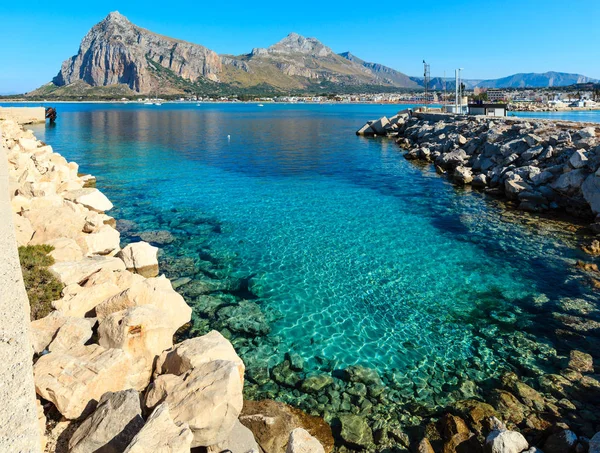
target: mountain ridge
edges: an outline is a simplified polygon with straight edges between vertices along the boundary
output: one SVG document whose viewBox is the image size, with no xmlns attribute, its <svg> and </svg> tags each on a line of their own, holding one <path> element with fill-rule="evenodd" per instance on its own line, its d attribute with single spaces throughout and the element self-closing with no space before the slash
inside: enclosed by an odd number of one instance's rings
<svg viewBox="0 0 600 453">
<path fill-rule="evenodd" d="M 293 32 L 267 48 L 253 48 L 249 54 L 237 55 L 219 54 L 201 45 L 161 35 L 135 25 L 115 10 L 92 27 L 81 41 L 77 54 L 64 61 L 58 74 L 53 81 L 28 94 L 32 96 L 72 93 L 82 95 L 88 86 L 90 92 L 102 92 L 103 88 L 114 87 L 114 92 L 131 92 L 141 94 L 176 94 L 226 91 L 231 93 L 256 91 L 277 93 L 298 92 L 337 92 L 390 91 L 423 87 L 423 78 L 412 77 L 382 64 L 368 62 L 348 52 L 338 54 L 317 39 L 303 36 Z M 564 86 L 568 84 L 596 81 L 588 77 L 576 74 L 550 72 L 541 74 L 529 73 L 517 74 L 500 79 L 482 80 L 463 80 L 467 87 L 505 88 L 533 86 Z M 444 80 L 438 77 L 431 80 L 429 88 L 433 90 L 443 90 Z M 454 89 L 453 79 L 446 79 L 447 89 Z"/>
</svg>

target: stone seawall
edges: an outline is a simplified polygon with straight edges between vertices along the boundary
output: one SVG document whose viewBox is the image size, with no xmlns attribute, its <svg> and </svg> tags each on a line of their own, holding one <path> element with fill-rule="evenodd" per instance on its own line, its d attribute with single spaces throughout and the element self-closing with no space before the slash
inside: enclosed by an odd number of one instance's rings
<svg viewBox="0 0 600 453">
<path fill-rule="evenodd" d="M 95 178 L 79 174 L 77 163 L 69 162 L 11 119 L 0 120 L 3 131 L 0 173 L 3 197 L 0 201 L 2 252 L 0 283 L 2 290 L 2 355 L 11 366 L 3 368 L 0 420 L 6 439 L 0 439 L 0 451 L 64 452 L 115 451 L 131 453 L 154 451 L 185 453 L 198 446 L 212 453 L 230 449 L 233 453 L 259 452 L 258 444 L 276 441 L 291 453 L 304 451 L 325 452 L 322 443 L 332 448 L 331 428 L 320 418 L 304 430 L 302 418 L 290 418 L 291 409 L 283 404 L 244 405 L 243 396 L 245 366 L 228 340 L 216 331 L 174 345 L 175 332 L 190 322 L 192 310 L 164 275 L 159 277 L 158 249 L 143 241 L 121 247 L 115 219 L 106 214 L 114 205 L 94 186 Z M 63 287 L 60 298 L 51 302 L 53 310 L 28 324 L 28 307 L 16 247 L 52 246 L 50 271 Z M 264 430 L 267 410 L 278 431 Z"/>
<path fill-rule="evenodd" d="M 43 123 L 46 121 L 45 116 L 45 107 L 0 107 L 0 120 L 12 120 L 22 125 L 27 124 Z"/>
<path fill-rule="evenodd" d="M 504 117 L 464 116 L 416 111 L 412 116 L 400 114 L 389 119 L 379 119 L 369 126 L 386 125 L 377 135 L 397 137 L 398 144 L 406 150 L 405 159 L 432 162 L 439 174 L 447 174 L 457 185 L 470 185 L 492 195 L 504 195 L 522 210 L 540 212 L 565 211 L 574 216 L 590 220 L 592 231 L 600 233 L 600 200 L 600 141 L 598 135 L 600 128 L 599 124 Z"/>
<path fill-rule="evenodd" d="M 0 220 L 0 248 L 2 255 L 0 262 L 0 361 L 2 365 L 0 369 L 0 440 L 0 451 L 25 452 L 40 452 L 40 430 L 38 422 L 31 356 L 31 344 L 29 336 L 29 303 L 23 281 L 17 248 L 17 243 L 9 193 L 9 174 L 7 156 L 7 149 L 2 138 L 2 126 L 0 123 Z"/>
</svg>

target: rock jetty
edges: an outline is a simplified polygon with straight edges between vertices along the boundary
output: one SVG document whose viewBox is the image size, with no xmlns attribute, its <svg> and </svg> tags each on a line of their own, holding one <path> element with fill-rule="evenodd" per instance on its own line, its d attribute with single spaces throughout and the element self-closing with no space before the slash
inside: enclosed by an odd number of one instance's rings
<svg viewBox="0 0 600 453">
<path fill-rule="evenodd" d="M 373 131 L 377 134 L 397 137 L 398 144 L 406 150 L 405 157 L 410 160 L 420 160 L 433 163 L 438 173 L 447 174 L 457 185 L 469 185 L 490 194 L 504 196 L 513 202 L 521 210 L 538 212 L 551 211 L 564 211 L 578 217 L 591 220 L 593 230 L 600 233 L 600 139 L 597 135 L 600 129 L 596 124 L 516 118 L 512 117 L 503 118 L 476 116 L 457 116 L 445 114 L 401 112 L 389 120 L 385 117 L 364 126 L 357 133 L 367 135 Z"/>
<path fill-rule="evenodd" d="M 332 445 L 326 450 L 314 436 L 314 430 L 297 417 L 277 431 L 279 449 L 270 449 L 258 446 L 273 441 L 263 427 L 284 414 L 287 406 L 278 407 L 268 420 L 256 413 L 244 424 L 239 420 L 245 405 L 243 397 L 245 366 L 229 341 L 216 331 L 174 345 L 173 340 L 176 331 L 190 322 L 192 310 L 164 276 L 160 276 L 157 257 L 158 248 L 144 242 L 131 243 L 122 249 L 115 219 L 105 213 L 113 207 L 106 196 L 89 183 L 95 179 L 79 175 L 77 163 L 69 162 L 14 121 L 6 119 L 0 123 L 3 147 L 7 157 L 10 201 L 18 246 L 50 245 L 54 263 L 49 270 L 64 286 L 60 298 L 52 302 L 52 310 L 47 316 L 32 321 L 30 325 L 35 391 L 37 395 L 37 416 L 42 433 L 38 448 L 26 451 L 71 452 L 159 452 L 186 453 L 199 446 L 209 452 L 230 451 L 234 453 L 331 451 Z M 3 432 L 2 436 L 10 446 L 11 433 Z M 14 380 L 27 383 L 26 377 L 13 376 Z"/>
</svg>

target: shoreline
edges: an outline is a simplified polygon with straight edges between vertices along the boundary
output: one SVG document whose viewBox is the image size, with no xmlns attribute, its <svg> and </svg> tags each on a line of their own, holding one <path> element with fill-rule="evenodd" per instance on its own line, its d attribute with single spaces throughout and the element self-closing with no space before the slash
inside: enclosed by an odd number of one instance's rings
<svg viewBox="0 0 600 453">
<path fill-rule="evenodd" d="M 159 276 L 157 248 L 141 240 L 120 249 L 120 234 L 115 228 L 115 220 L 104 213 L 114 206 L 95 186 L 93 178 L 79 176 L 77 163 L 70 163 L 11 119 L 0 121 L 7 153 L 12 212 L 15 223 L 17 245 L 32 247 L 48 244 L 53 263 L 48 269 L 63 286 L 61 298 L 52 302 L 54 311 L 30 323 L 34 372 L 18 371 L 33 378 L 37 398 L 37 417 L 43 432 L 41 439 L 34 439 L 35 422 L 25 440 L 39 447 L 27 447 L 27 451 L 89 451 L 113 441 L 118 451 L 148 451 L 169 447 L 171 452 L 184 453 L 197 446 L 258 452 L 258 442 L 284 436 L 280 441 L 324 452 L 322 441 L 331 450 L 331 432 L 322 420 L 311 420 L 312 425 L 300 418 L 289 421 L 285 433 L 253 433 L 247 426 L 266 409 L 276 418 L 285 418 L 292 409 L 285 405 L 273 406 L 268 401 L 243 408 L 244 365 L 229 341 L 215 331 L 174 344 L 173 338 L 177 330 L 189 322 L 192 310 L 164 276 Z M 118 417 L 132 417 L 126 432 Z M 180 388 L 184 379 L 199 388 Z M 306 425 L 312 433 L 318 427 L 319 440 L 302 428 Z M 17 445 L 9 439 L 19 433 L 2 433 L 11 445 Z M 97 421 L 105 419 L 110 426 L 100 428 Z M 190 404 L 204 409 L 190 411 Z M 128 409 L 115 409 L 123 403 Z"/>
</svg>

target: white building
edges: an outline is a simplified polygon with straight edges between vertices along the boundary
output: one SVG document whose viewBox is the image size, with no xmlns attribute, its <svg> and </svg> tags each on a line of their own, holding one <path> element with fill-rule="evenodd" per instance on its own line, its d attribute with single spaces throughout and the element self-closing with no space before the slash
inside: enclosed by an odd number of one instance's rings
<svg viewBox="0 0 600 453">
<path fill-rule="evenodd" d="M 468 104 L 468 115 L 478 115 L 489 116 L 502 117 L 506 116 L 507 106 L 506 104 L 482 104 Z"/>
</svg>

